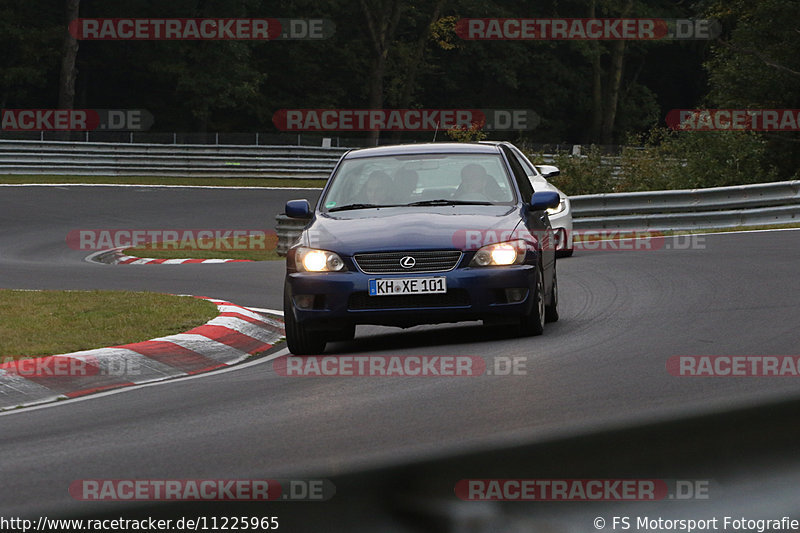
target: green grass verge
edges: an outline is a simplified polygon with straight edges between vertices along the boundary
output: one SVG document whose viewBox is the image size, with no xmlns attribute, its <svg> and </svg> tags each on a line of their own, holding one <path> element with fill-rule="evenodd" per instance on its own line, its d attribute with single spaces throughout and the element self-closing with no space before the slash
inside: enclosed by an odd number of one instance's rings
<svg viewBox="0 0 800 533">
<path fill-rule="evenodd" d="M 189 241 L 186 245 L 179 241 L 170 241 L 162 243 L 153 243 L 138 247 L 134 247 L 123 250 L 123 253 L 134 257 L 160 259 L 240 259 L 258 261 L 283 260 L 284 258 L 278 255 L 275 249 L 277 241 L 277 236 L 273 234 L 265 237 L 249 236 L 247 241 L 232 238 L 226 239 Z"/>
<path fill-rule="evenodd" d="M 195 298 L 151 293 L 120 291 L 25 291 L 0 289 L 0 359 L 43 356 L 145 341 L 153 338 L 181 333 L 203 324 L 218 315 L 217 307 L 209 301 Z"/>
<path fill-rule="evenodd" d="M 30 175 L 0 175 L 0 184 L 73 184 L 77 183 L 96 184 L 160 185 L 176 185 L 250 187 L 322 188 L 327 180 L 321 179 L 252 178 L 193 178 L 171 177 L 138 177 L 118 176 L 110 177 L 88 176 Z"/>
</svg>

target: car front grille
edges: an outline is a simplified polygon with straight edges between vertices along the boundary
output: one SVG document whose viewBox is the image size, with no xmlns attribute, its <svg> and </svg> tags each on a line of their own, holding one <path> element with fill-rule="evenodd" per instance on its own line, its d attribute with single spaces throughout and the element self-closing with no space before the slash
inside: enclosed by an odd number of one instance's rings
<svg viewBox="0 0 800 533">
<path fill-rule="evenodd" d="M 463 289 L 453 289 L 446 293 L 436 294 L 402 295 L 371 296 L 366 292 L 357 292 L 352 294 L 349 299 L 348 309 L 353 310 L 407 309 L 422 308 L 451 307 L 463 307 L 471 305 L 468 292 Z"/>
<path fill-rule="evenodd" d="M 451 250 L 438 250 L 434 251 L 412 251 L 365 253 L 355 254 L 354 259 L 357 265 L 364 273 L 373 274 L 424 272 L 446 272 L 455 268 L 462 256 L 462 252 Z M 408 268 L 401 267 L 401 261 L 407 257 L 413 257 L 414 265 Z"/>
</svg>

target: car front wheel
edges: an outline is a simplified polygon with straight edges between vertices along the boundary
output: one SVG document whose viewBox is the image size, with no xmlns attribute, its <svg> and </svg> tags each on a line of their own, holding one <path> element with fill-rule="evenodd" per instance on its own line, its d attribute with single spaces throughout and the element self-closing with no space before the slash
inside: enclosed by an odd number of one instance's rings
<svg viewBox="0 0 800 533">
<path fill-rule="evenodd" d="M 295 355 L 315 355 L 324 352 L 326 344 L 326 340 L 317 332 L 310 331 L 302 324 L 296 321 L 291 300 L 287 295 L 284 299 L 284 318 L 287 346 L 290 352 Z"/>
<path fill-rule="evenodd" d="M 531 311 L 521 317 L 519 325 L 519 334 L 522 336 L 535 336 L 540 335 L 544 332 L 545 316 L 545 300 L 543 276 L 543 268 L 537 268 L 536 284 L 532 295 L 534 299 Z"/>
<path fill-rule="evenodd" d="M 545 306 L 545 322 L 555 322 L 559 320 L 558 307 L 558 288 L 557 271 L 554 264 L 553 271 L 553 276 L 551 294 L 549 303 Z"/>
</svg>

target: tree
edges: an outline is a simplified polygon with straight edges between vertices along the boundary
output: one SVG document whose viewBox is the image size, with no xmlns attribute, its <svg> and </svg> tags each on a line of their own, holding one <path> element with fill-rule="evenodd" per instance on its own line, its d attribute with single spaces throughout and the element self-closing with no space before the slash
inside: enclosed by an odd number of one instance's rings
<svg viewBox="0 0 800 533">
<path fill-rule="evenodd" d="M 724 2 L 716 0 L 707 11 L 708 16 L 722 19 L 725 30 L 722 37 L 713 47 L 711 57 L 705 64 L 709 77 L 710 90 L 706 102 L 710 107 L 771 109 L 775 108 L 800 109 L 800 29 L 797 22 L 800 18 L 800 3 L 792 0 L 763 0 L 756 2 L 733 0 Z M 768 140 L 768 158 L 778 165 L 780 174 L 787 178 L 800 176 L 800 137 L 797 132 L 763 133 Z"/>
<path fill-rule="evenodd" d="M 59 90 L 58 107 L 61 109 L 71 109 L 74 107 L 75 93 L 75 83 L 77 74 L 75 66 L 79 46 L 75 37 L 71 35 L 68 29 L 70 22 L 78 18 L 79 14 L 80 0 L 65 0 L 66 8 L 66 23 L 64 31 L 64 39 Z"/>
<path fill-rule="evenodd" d="M 372 0 L 368 4 L 368 0 L 358 0 L 364 15 L 372 47 L 372 65 L 369 80 L 369 101 L 368 105 L 370 109 L 379 109 L 383 107 L 384 97 L 384 78 L 390 50 L 401 14 L 401 0 Z M 378 130 L 370 132 L 370 143 L 377 143 L 380 134 Z"/>
</svg>

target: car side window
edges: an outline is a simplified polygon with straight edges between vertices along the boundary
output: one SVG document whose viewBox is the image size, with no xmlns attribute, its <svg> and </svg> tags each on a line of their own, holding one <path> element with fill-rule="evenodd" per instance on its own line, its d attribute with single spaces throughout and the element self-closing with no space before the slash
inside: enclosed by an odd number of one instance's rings
<svg viewBox="0 0 800 533">
<path fill-rule="evenodd" d="M 517 157 L 524 170 L 528 176 L 535 176 L 540 175 L 538 171 L 522 153 L 522 152 L 517 149 L 512 149 L 513 152 Z"/>
<path fill-rule="evenodd" d="M 502 148 L 509 162 L 518 185 L 518 186 L 524 202 L 529 202 L 534 192 L 533 187 L 529 180 L 528 175 L 514 153 L 508 148 L 502 145 Z"/>
</svg>

